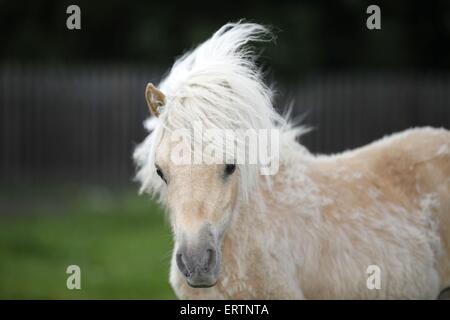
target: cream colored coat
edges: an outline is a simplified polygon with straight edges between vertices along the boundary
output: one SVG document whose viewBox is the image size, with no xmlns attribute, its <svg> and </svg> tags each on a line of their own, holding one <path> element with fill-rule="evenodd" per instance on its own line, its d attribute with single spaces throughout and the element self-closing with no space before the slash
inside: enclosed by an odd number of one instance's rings
<svg viewBox="0 0 450 320">
<path fill-rule="evenodd" d="M 450 285 L 450 132 L 443 129 L 413 129 L 391 136 L 362 148 L 332 156 L 314 156 L 294 140 L 294 136 L 302 133 L 303 129 L 286 126 L 287 121 L 273 109 L 271 89 L 264 84 L 259 68 L 255 64 L 256 55 L 249 42 L 271 39 L 270 30 L 258 24 L 237 22 L 224 25 L 209 39 L 177 60 L 170 71 L 157 88 L 149 83 L 146 93 L 147 102 L 154 117 L 147 123 L 151 133 L 136 150 L 134 156 L 138 168 L 137 179 L 141 184 L 141 190 L 157 196 L 168 209 L 175 245 L 169 281 L 180 298 L 214 298 L 237 299 L 264 298 L 350 299 L 367 298 L 436 298 L 441 290 Z M 254 175 L 248 166 L 239 165 L 235 172 L 224 179 L 225 165 L 174 165 L 169 156 L 175 147 L 168 132 L 178 129 L 191 129 L 198 120 L 211 129 L 273 129 L 281 131 L 280 170 L 271 179 L 271 189 L 262 176 Z M 190 288 L 177 267 L 175 256 L 181 247 L 194 248 L 200 244 L 212 246 L 219 262 L 221 253 L 220 271 L 213 275 L 217 285 L 209 288 Z M 380 271 L 380 289 L 370 288 L 373 266 Z M 206 228 L 208 241 L 200 232 Z"/>
<path fill-rule="evenodd" d="M 254 197 L 250 204 L 242 208 L 229 227 L 222 244 L 223 263 L 219 282 L 212 288 L 198 289 L 190 288 L 172 262 L 170 281 L 178 297 L 192 299 L 301 299 L 319 299 L 436 298 L 441 290 L 450 285 L 450 132 L 443 129 L 422 128 L 410 130 L 388 137 L 364 147 L 333 156 L 313 156 L 302 147 L 291 143 L 281 147 L 281 169 L 273 179 L 274 186 L 271 192 L 261 190 L 261 197 Z M 371 289 L 367 287 L 369 265 L 378 265 L 381 272 L 381 289 Z M 265 206 L 255 203 L 263 199 Z"/>
</svg>

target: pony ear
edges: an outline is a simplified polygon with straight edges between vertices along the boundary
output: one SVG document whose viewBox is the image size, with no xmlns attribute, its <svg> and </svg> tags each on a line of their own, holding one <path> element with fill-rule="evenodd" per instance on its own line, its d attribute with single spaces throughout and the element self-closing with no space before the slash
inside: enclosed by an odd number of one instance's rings
<svg viewBox="0 0 450 320">
<path fill-rule="evenodd" d="M 151 83 L 148 83 L 145 92 L 145 96 L 150 112 L 156 117 L 160 116 L 161 108 L 165 105 L 166 101 L 166 98 L 164 94 L 159 90 Z"/>
</svg>

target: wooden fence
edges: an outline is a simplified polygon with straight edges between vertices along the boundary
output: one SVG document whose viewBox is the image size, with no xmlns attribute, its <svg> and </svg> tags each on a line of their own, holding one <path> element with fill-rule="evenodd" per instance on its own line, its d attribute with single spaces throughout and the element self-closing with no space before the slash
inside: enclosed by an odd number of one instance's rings
<svg viewBox="0 0 450 320">
<path fill-rule="evenodd" d="M 131 157 L 133 147 L 145 137 L 142 122 L 149 113 L 142 95 L 147 82 L 156 81 L 160 72 L 136 67 L 113 66 L 53 67 L 9 65 L 0 66 L 0 102 L 1 130 L 0 183 L 36 183 L 52 181 L 64 182 L 109 183 L 126 184 L 132 180 L 134 169 Z M 322 74 L 307 78 L 299 84 L 280 88 L 283 98 L 278 99 L 278 105 L 286 105 L 288 97 L 295 101 L 295 115 L 305 115 L 304 122 L 314 127 L 314 131 L 302 138 L 302 142 L 313 152 L 332 153 L 359 146 L 390 133 L 410 127 L 428 125 L 450 127 L 450 75 L 379 74 Z"/>
</svg>

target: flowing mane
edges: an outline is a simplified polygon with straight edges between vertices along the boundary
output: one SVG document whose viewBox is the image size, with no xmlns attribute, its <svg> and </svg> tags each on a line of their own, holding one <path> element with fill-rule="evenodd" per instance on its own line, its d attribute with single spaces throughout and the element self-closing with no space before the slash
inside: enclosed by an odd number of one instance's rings
<svg viewBox="0 0 450 320">
<path fill-rule="evenodd" d="M 273 37 L 269 29 L 258 24 L 237 22 L 224 25 L 209 39 L 177 60 L 168 74 L 159 85 L 167 100 L 163 112 L 159 118 L 153 117 L 146 121 L 146 127 L 151 132 L 144 142 L 135 149 L 134 157 L 138 170 L 136 178 L 141 184 L 140 191 L 155 194 L 163 193 L 161 181 L 155 173 L 154 166 L 155 149 L 164 131 L 192 127 L 193 123 L 201 121 L 204 128 L 213 129 L 280 129 L 282 143 L 295 142 L 295 138 L 308 130 L 304 127 L 292 127 L 287 118 L 277 113 L 273 106 L 273 91 L 264 83 L 262 71 L 256 64 L 257 53 L 251 42 L 271 41 Z M 242 194 L 247 198 L 255 182 L 256 168 L 248 165 L 240 165 Z"/>
</svg>

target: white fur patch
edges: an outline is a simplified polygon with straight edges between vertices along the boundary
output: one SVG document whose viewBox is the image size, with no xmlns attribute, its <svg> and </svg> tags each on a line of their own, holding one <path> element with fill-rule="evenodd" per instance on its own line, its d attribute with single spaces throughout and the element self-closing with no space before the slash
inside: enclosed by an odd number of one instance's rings
<svg viewBox="0 0 450 320">
<path fill-rule="evenodd" d="M 436 154 L 437 156 L 446 155 L 450 155 L 450 146 L 449 144 L 445 144 L 441 146 L 438 150 Z"/>
</svg>

